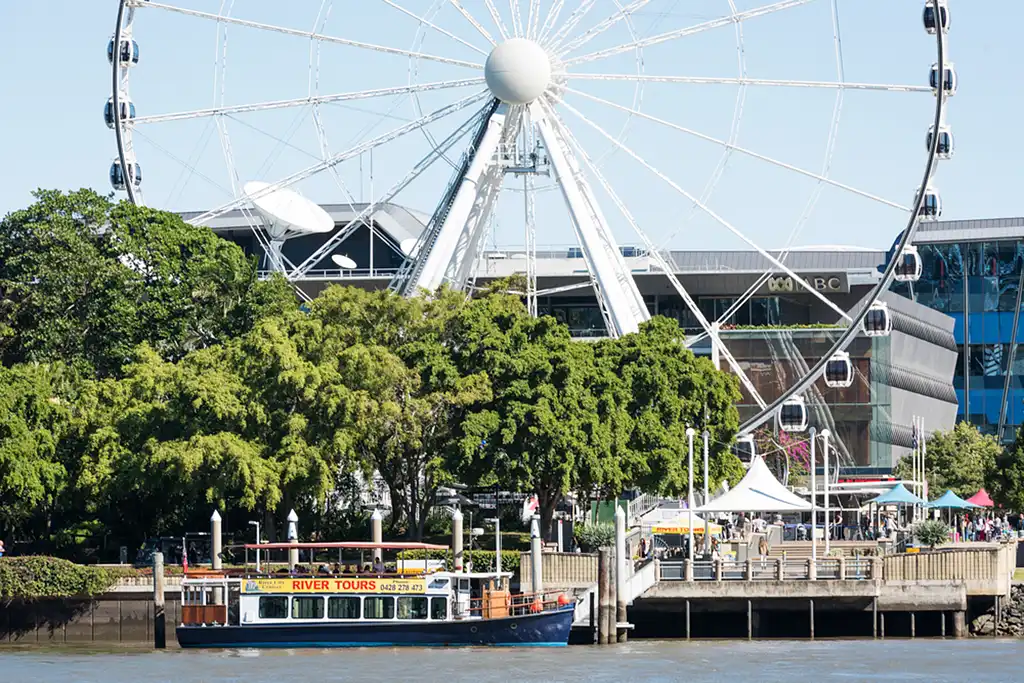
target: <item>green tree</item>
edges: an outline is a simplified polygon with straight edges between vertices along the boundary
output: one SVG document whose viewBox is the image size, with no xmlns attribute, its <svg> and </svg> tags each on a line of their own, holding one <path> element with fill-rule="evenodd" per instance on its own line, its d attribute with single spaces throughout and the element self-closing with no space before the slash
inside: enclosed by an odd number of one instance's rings
<svg viewBox="0 0 1024 683">
<path fill-rule="evenodd" d="M 981 434 L 975 426 L 967 422 L 959 422 L 952 430 L 935 432 L 927 439 L 925 471 L 930 494 L 940 495 L 949 489 L 961 497 L 969 497 L 985 486 L 986 478 L 993 469 L 1001 450 L 995 436 Z M 901 459 L 894 470 L 895 476 L 904 479 L 912 478 L 912 459 L 910 455 Z"/>
<path fill-rule="evenodd" d="M 676 321 L 659 316 L 641 326 L 640 333 L 598 344 L 596 353 L 611 366 L 611 375 L 622 379 L 619 401 L 624 401 L 624 412 L 633 419 L 628 439 L 617 448 L 618 461 L 624 472 L 622 483 L 645 491 L 674 495 L 681 494 L 688 486 L 688 453 L 687 428 L 693 427 L 698 433 L 695 439 L 695 482 L 703 483 L 703 468 L 696 465 L 702 452 L 701 431 L 709 430 L 709 485 L 712 490 L 726 480 L 735 483 L 743 476 L 743 467 L 730 448 L 739 426 L 738 412 L 735 405 L 741 397 L 735 376 L 716 370 L 709 359 L 695 357 L 683 344 L 684 336 Z"/>
<path fill-rule="evenodd" d="M 995 464 L 989 471 L 985 484 L 987 490 L 995 503 L 1007 509 L 1020 512 L 1024 509 L 1024 427 L 1017 434 L 1015 442 L 1007 447 L 996 459 Z"/>
<path fill-rule="evenodd" d="M 23 365 L 13 368 L 0 368 L 0 528 L 16 537 L 47 537 L 52 525 L 55 509 L 66 490 L 67 480 L 62 441 L 72 427 L 76 379 L 62 366 Z"/>
<path fill-rule="evenodd" d="M 249 330 L 258 318 L 296 305 L 288 286 L 279 279 L 257 281 L 255 261 L 246 258 L 241 249 L 206 228 L 187 225 L 177 215 L 124 203 L 116 204 L 88 189 L 74 192 L 36 191 L 34 205 L 9 214 L 0 223 L 0 359 L 7 366 L 26 361 L 62 361 L 107 376 L 116 375 L 132 358 L 135 347 L 146 341 L 166 358 L 179 359 L 192 350 L 215 344 Z"/>
</svg>

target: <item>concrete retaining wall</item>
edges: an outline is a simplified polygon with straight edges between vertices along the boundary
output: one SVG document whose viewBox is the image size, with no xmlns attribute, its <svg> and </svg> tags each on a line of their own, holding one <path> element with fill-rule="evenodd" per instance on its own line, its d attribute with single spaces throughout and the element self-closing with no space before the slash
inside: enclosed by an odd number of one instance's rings
<svg viewBox="0 0 1024 683">
<path fill-rule="evenodd" d="M 0 604 L 0 643 L 31 643 L 40 642 L 63 643 L 116 643 L 153 645 L 153 602 L 151 597 L 134 596 L 123 599 L 116 594 L 109 594 L 95 600 L 81 599 L 48 599 L 29 602 L 18 601 Z M 180 608 L 179 594 L 167 595 L 165 607 L 168 627 L 168 645 L 174 644 L 173 627 L 179 622 Z"/>
</svg>

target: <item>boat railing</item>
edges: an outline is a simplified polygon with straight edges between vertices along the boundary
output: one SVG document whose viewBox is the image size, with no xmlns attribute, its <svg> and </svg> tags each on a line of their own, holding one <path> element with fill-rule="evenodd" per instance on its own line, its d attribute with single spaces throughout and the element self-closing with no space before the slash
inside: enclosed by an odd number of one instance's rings
<svg viewBox="0 0 1024 683">
<path fill-rule="evenodd" d="M 470 599 L 469 615 L 458 615 L 465 616 L 487 618 L 495 618 L 526 615 L 557 610 L 571 605 L 573 601 L 563 591 L 547 591 L 536 593 L 525 593 L 512 595 L 508 591 L 498 590 L 493 590 L 486 593 L 483 597 Z"/>
</svg>

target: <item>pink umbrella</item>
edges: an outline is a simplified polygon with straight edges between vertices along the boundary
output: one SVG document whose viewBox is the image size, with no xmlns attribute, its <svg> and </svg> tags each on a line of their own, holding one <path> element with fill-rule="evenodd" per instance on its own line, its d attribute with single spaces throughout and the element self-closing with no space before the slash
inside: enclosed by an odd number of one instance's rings
<svg viewBox="0 0 1024 683">
<path fill-rule="evenodd" d="M 993 507 L 994 503 L 986 490 L 982 488 L 974 495 L 967 499 L 968 502 L 981 507 Z"/>
</svg>

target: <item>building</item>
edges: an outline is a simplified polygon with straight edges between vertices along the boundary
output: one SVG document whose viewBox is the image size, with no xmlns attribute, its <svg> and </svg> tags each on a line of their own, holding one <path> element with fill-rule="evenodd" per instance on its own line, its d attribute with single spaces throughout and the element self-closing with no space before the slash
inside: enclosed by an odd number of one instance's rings
<svg viewBox="0 0 1024 683">
<path fill-rule="evenodd" d="M 832 431 L 846 476 L 886 474 L 913 447 L 912 417 L 926 416 L 926 432 L 952 427 L 958 410 L 952 377 L 958 360 L 953 318 L 945 313 L 889 291 L 885 296 L 894 328 L 889 337 L 859 337 L 849 349 L 857 380 L 847 389 L 828 388 L 821 378 L 805 396 L 813 425 Z M 839 334 L 839 314 L 782 272 L 763 279 L 767 262 L 756 252 L 672 252 L 678 278 L 708 319 L 722 318 L 749 289 L 756 287 L 753 297 L 735 311 L 721 333 L 726 345 L 763 399 L 771 402 L 825 354 Z M 386 288 L 414 243 L 428 217 L 396 206 L 383 206 L 373 215 L 373 236 L 365 225 L 346 227 L 366 205 L 325 205 L 346 238 L 335 249 L 320 249 L 332 234 L 306 236 L 288 241 L 282 253 L 295 265 L 308 261 L 308 269 L 295 280 L 311 297 L 332 282 L 368 288 Z M 538 311 L 564 321 L 576 338 L 604 337 L 605 324 L 590 282 L 581 249 L 538 252 Z M 856 309 L 879 278 L 878 266 L 886 259 L 885 251 L 827 247 L 790 252 L 786 265 L 844 312 Z M 621 250 L 651 314 L 675 318 L 694 340 L 693 352 L 717 358 L 708 340 L 696 340 L 702 330 L 663 272 L 638 247 L 622 246 Z M 526 272 L 526 256 L 515 252 L 485 252 L 475 271 L 477 285 Z M 210 227 L 256 256 L 263 256 L 260 244 L 239 212 L 218 217 Z M 739 409 L 743 418 L 758 412 L 752 395 L 745 391 Z M 332 253 L 346 255 L 357 267 L 343 270 L 331 260 Z"/>
<path fill-rule="evenodd" d="M 1005 442 L 1013 440 L 1024 419 L 1024 352 L 1018 347 L 1024 337 L 1021 333 L 1021 294 L 1024 289 L 1024 218 L 951 221 L 922 224 L 915 237 L 923 267 L 922 278 L 911 286 L 900 284 L 895 290 L 922 305 L 950 316 L 953 320 L 958 359 L 953 382 L 959 403 L 958 420 L 969 420 L 987 434 L 998 435 Z"/>
</svg>

